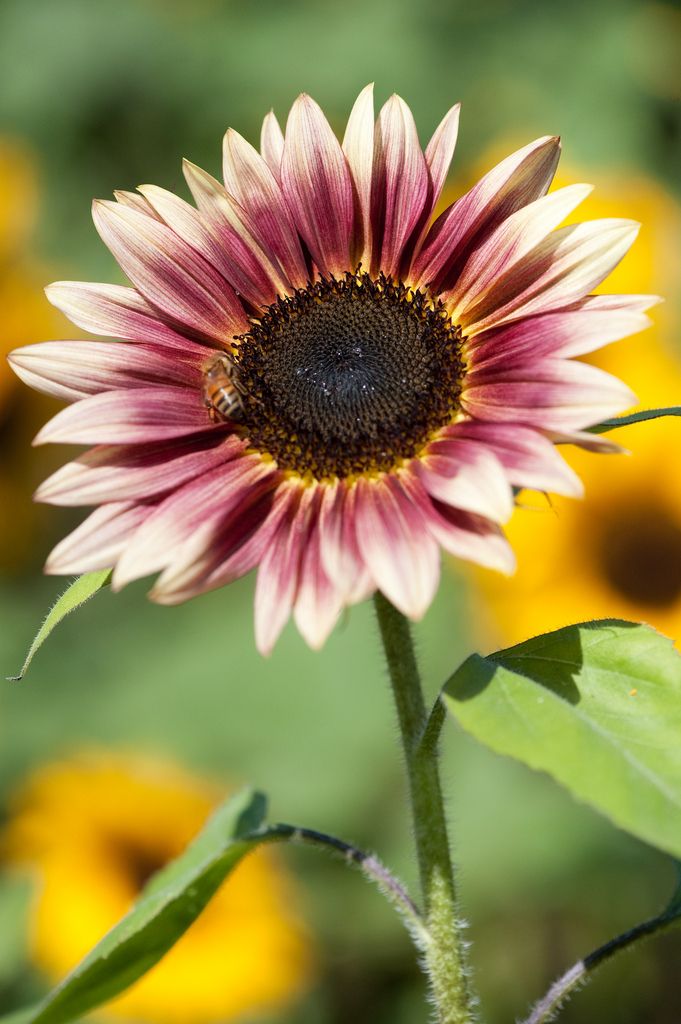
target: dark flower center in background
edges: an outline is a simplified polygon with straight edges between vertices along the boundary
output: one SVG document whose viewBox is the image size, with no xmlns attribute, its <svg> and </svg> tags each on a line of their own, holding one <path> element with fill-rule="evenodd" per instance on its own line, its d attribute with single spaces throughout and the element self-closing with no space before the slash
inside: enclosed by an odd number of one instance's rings
<svg viewBox="0 0 681 1024">
<path fill-rule="evenodd" d="M 434 431 L 448 423 L 457 409 L 464 370 L 459 329 L 452 325 L 442 305 L 433 303 L 423 294 L 382 278 L 375 281 L 362 272 L 340 280 L 324 279 L 272 304 L 249 333 L 240 338 L 235 367 L 243 404 L 242 428 L 256 449 L 272 454 L 280 467 L 321 478 L 387 470 L 416 454 Z"/>
<path fill-rule="evenodd" d="M 174 857 L 181 851 L 174 849 L 160 849 L 143 843 L 138 837 L 122 835 L 113 835 L 108 838 L 107 845 L 107 851 L 110 856 L 114 857 L 128 880 L 131 888 L 135 893 L 141 892 L 150 878 L 163 868 Z"/>
<path fill-rule="evenodd" d="M 643 508 L 627 508 L 621 519 L 610 521 L 605 528 L 601 545 L 601 558 L 607 579 L 614 588 L 631 601 L 657 608 L 671 607 L 681 596 L 681 525 L 662 507 L 652 504 Z"/>
</svg>

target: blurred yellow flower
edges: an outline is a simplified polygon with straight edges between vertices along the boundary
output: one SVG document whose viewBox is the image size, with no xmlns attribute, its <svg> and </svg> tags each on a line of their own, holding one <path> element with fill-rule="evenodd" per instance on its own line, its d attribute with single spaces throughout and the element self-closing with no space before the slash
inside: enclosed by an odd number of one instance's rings
<svg viewBox="0 0 681 1024">
<path fill-rule="evenodd" d="M 0 309 L 2 313 L 0 320 L 0 569 L 17 569 L 31 555 L 35 542 L 35 534 L 45 511 L 31 502 L 30 495 L 42 473 L 34 458 L 29 463 L 26 457 L 27 446 L 53 404 L 50 400 L 21 388 L 5 359 L 5 355 L 18 344 L 26 344 L 51 336 L 63 336 L 65 320 L 55 312 L 43 295 L 42 282 L 49 276 L 31 261 L 27 253 L 30 233 L 36 216 L 38 190 L 34 166 L 29 154 L 18 143 L 0 137 Z"/>
<path fill-rule="evenodd" d="M 481 570 L 474 574 L 482 599 L 478 618 L 500 643 L 512 643 L 571 622 L 598 617 L 618 617 L 647 622 L 676 639 L 681 638 L 681 474 L 677 469 L 681 435 L 680 418 L 642 424 L 610 435 L 631 452 L 631 457 L 614 455 L 604 459 L 574 450 L 563 453 L 585 483 L 585 497 L 582 502 L 552 497 L 550 504 L 540 496 L 523 493 L 507 531 L 518 558 L 518 572 L 511 579 L 497 579 Z M 616 343 L 588 359 L 621 378 L 637 393 L 642 407 L 681 405 L 681 364 L 673 349 L 679 326 L 681 208 L 660 185 L 642 176 L 611 177 L 572 170 L 569 179 L 598 180 L 598 190 L 580 207 L 579 218 L 626 216 L 642 222 L 642 231 L 627 260 L 615 270 L 608 282 L 608 292 L 651 292 L 663 295 L 667 301 L 651 312 L 656 325 L 649 332 Z"/>
<path fill-rule="evenodd" d="M 128 910 L 148 877 L 185 848 L 214 806 L 217 794 L 206 784 L 165 763 L 98 752 L 40 767 L 17 795 L 6 831 L 5 846 L 11 861 L 31 866 L 40 882 L 32 918 L 31 943 L 33 959 L 53 981 L 62 978 Z M 309 983 L 312 971 L 310 941 L 295 912 L 295 890 L 270 850 L 261 850 L 247 857 L 176 946 L 145 977 L 104 1009 L 107 1016 L 161 1024 L 198 1024 L 236 1019 L 285 1006 L 299 996 Z"/>
</svg>

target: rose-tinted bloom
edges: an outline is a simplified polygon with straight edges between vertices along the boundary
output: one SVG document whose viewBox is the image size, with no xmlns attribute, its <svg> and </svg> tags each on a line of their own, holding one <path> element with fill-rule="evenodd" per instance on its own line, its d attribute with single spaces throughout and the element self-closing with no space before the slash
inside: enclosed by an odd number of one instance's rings
<svg viewBox="0 0 681 1024">
<path fill-rule="evenodd" d="M 514 558 L 499 526 L 512 514 L 514 486 L 579 496 L 582 486 L 553 446 L 556 440 L 590 444 L 584 428 L 629 406 L 635 398 L 618 380 L 574 358 L 646 326 L 650 297 L 590 295 L 624 255 L 637 233 L 633 221 L 609 219 L 558 227 L 590 191 L 584 184 L 548 192 L 559 156 L 558 138 L 544 137 L 509 156 L 431 223 L 455 147 L 459 108 L 449 110 L 423 152 L 409 107 L 394 95 L 375 118 L 370 86 L 357 97 L 341 145 L 315 102 L 304 94 L 293 104 L 284 135 L 272 113 L 264 121 L 260 153 L 231 129 L 224 140 L 224 185 L 190 163 L 184 168 L 197 208 L 154 185 L 94 205 L 95 225 L 134 287 L 60 282 L 47 295 L 82 328 L 127 342 L 52 342 L 13 353 L 13 367 L 28 383 L 73 402 L 43 429 L 36 440 L 95 445 L 44 483 L 37 497 L 56 504 L 98 506 L 91 516 L 53 551 L 46 570 L 71 574 L 114 565 L 113 586 L 160 571 L 151 597 L 172 604 L 229 582 L 258 566 L 255 605 L 257 646 L 269 652 L 291 611 L 308 644 L 321 646 L 342 609 L 378 589 L 414 620 L 425 612 L 438 584 L 440 550 L 509 573 Z"/>
</svg>

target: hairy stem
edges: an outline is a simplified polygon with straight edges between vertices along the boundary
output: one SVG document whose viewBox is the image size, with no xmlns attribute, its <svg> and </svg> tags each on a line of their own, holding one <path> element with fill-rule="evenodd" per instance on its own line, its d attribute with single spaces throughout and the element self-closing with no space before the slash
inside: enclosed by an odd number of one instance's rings
<svg viewBox="0 0 681 1024">
<path fill-rule="evenodd" d="M 575 964 L 553 984 L 546 994 L 534 1007 L 530 1015 L 522 1024 L 546 1024 L 554 1019 L 564 1003 L 574 991 L 586 984 L 597 968 L 617 954 L 641 941 L 666 929 L 679 921 L 679 909 L 671 908 L 658 916 L 642 923 L 612 939 Z"/>
<path fill-rule="evenodd" d="M 419 948 L 425 951 L 430 943 L 430 939 L 423 916 L 404 886 L 382 863 L 377 857 L 361 850 L 349 843 L 334 836 L 307 828 L 282 823 L 266 827 L 257 834 L 260 841 L 273 842 L 285 841 L 321 847 L 341 856 L 347 863 L 356 866 L 370 881 L 374 882 L 401 915 L 409 931 Z"/>
<path fill-rule="evenodd" d="M 435 711 L 434 730 L 427 730 L 428 717 L 408 621 L 378 592 L 375 597 L 375 606 L 395 700 L 407 772 L 426 926 L 431 939 L 423 955 L 439 1024 L 468 1024 L 475 1020 L 465 964 L 465 944 L 457 914 L 455 886 L 438 767 L 436 742 L 439 711 Z"/>
</svg>

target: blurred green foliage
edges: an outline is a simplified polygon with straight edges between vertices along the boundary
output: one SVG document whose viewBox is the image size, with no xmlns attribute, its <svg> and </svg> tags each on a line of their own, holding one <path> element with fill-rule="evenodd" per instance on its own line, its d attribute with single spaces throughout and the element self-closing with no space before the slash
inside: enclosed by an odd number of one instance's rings
<svg viewBox="0 0 681 1024">
<path fill-rule="evenodd" d="M 149 181 L 184 192 L 179 160 L 185 155 L 218 174 L 222 133 L 229 124 L 256 141 L 262 116 L 273 105 L 281 119 L 298 91 L 313 93 L 339 129 L 360 87 L 375 79 L 380 99 L 397 89 L 412 106 L 424 140 L 451 102 L 464 100 L 458 173 L 491 145 L 520 143 L 543 133 L 562 133 L 571 162 L 596 168 L 637 169 L 674 188 L 680 155 L 678 8 L 632 0 L 574 0 L 570 5 L 536 0 L 438 0 L 329 3 L 325 0 L 184 0 L 0 0 L 0 133 L 29 144 L 41 178 L 42 205 L 32 254 L 50 265 L 50 278 L 120 279 L 90 222 L 89 199 Z M 3 793 L 9 793 L 32 764 L 83 746 L 102 745 L 167 752 L 229 784 L 252 783 L 271 794 L 272 816 L 334 832 L 380 854 L 410 881 L 409 829 L 392 713 L 369 606 L 354 610 L 320 655 L 310 652 L 290 627 L 269 660 L 260 659 L 252 646 L 252 579 L 174 610 L 151 606 L 138 585 L 118 596 L 104 593 L 62 625 L 38 656 L 25 683 L 0 685 L 0 774 Z M 463 911 L 469 919 L 481 999 L 490 1024 L 514 1020 L 563 968 L 601 942 L 658 909 L 671 886 L 673 873 L 666 860 L 573 802 L 548 780 L 487 752 L 453 728 L 445 738 L 444 767 L 459 862 Z M 322 978 L 306 1004 L 290 1015 L 299 1024 L 401 1024 L 425 1018 L 421 982 L 407 941 L 389 909 L 357 876 L 308 849 L 288 856 L 301 875 L 306 913 L 318 938 Z M 564 1024 L 677 1024 L 681 1014 L 678 984 L 679 940 L 672 933 L 604 972 L 563 1014 Z M 54 509 L 44 532 L 32 537 L 33 560 L 0 583 L 0 670 L 16 672 L 37 624 L 63 585 L 37 575 L 51 542 L 78 517 Z M 451 572 L 417 636 L 431 692 L 471 650 L 489 644 L 461 581 Z M 0 1009 L 9 1010 L 42 989 L 23 958 L 25 895 L 10 879 L 0 887 Z M 16 519 L 26 516 L 36 456 L 25 447 L 27 488 L 16 500 Z"/>
</svg>

